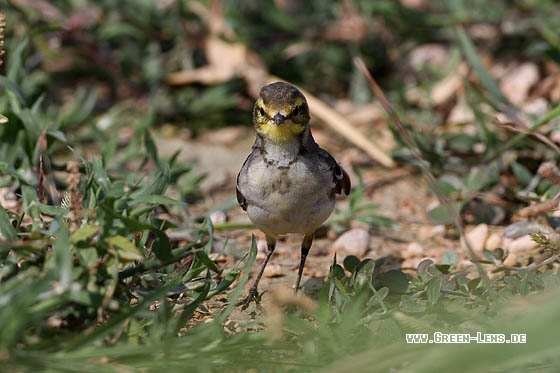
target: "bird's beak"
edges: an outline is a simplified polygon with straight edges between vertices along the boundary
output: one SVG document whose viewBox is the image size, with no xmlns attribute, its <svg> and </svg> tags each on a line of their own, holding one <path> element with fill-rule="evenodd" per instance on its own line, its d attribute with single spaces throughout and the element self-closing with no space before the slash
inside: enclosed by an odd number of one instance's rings
<svg viewBox="0 0 560 373">
<path fill-rule="evenodd" d="M 279 112 L 275 114 L 273 118 L 275 124 L 278 125 L 282 124 L 287 118 Z"/>
</svg>

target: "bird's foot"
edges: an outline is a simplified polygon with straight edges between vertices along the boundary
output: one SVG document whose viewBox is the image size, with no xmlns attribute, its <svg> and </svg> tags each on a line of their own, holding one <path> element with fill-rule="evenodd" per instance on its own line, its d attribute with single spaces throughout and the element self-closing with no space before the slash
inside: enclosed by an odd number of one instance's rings
<svg viewBox="0 0 560 373">
<path fill-rule="evenodd" d="M 262 295 L 264 292 L 260 294 L 258 293 L 258 289 L 254 287 L 252 288 L 251 288 L 247 297 L 236 304 L 236 306 L 242 306 L 242 310 L 244 310 L 248 308 L 250 304 L 254 301 L 256 305 L 256 306 L 259 310 L 262 309 L 260 302 L 262 297 Z"/>
</svg>

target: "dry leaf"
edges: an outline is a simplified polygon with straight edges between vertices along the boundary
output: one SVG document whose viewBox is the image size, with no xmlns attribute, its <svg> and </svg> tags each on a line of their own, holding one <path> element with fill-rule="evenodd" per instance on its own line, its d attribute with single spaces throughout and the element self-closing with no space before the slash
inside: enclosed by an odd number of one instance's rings
<svg viewBox="0 0 560 373">
<path fill-rule="evenodd" d="M 502 113 L 498 113 L 495 117 L 495 123 L 500 127 L 515 132 L 521 133 L 528 134 L 536 138 L 540 141 L 547 145 L 554 150 L 560 155 L 560 148 L 553 142 L 547 137 L 539 132 L 532 130 L 525 125 L 514 121 L 509 119 L 506 115 Z"/>
</svg>

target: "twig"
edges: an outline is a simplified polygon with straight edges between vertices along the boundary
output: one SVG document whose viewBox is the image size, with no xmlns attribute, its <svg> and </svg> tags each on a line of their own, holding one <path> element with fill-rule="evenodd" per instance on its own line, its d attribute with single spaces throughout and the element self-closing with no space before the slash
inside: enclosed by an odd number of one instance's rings
<svg viewBox="0 0 560 373">
<path fill-rule="evenodd" d="M 543 134 L 534 130 L 519 122 L 514 121 L 502 115 L 495 115 L 494 122 L 500 127 L 517 133 L 530 135 L 534 137 L 554 150 L 558 154 L 560 154 L 560 148 L 553 142 Z"/>
<path fill-rule="evenodd" d="M 492 154 L 485 158 L 484 162 L 489 162 L 495 159 L 502 154 L 502 153 L 516 145 L 524 139 L 527 135 L 527 133 L 519 133 L 511 139 L 503 146 Z M 558 104 L 548 112 L 544 116 L 540 118 L 529 127 L 526 127 L 533 131 L 537 129 L 547 123 L 551 120 L 560 115 L 560 104 Z"/>
<path fill-rule="evenodd" d="M 542 261 L 538 262 L 531 263 L 530 265 L 525 268 L 528 270 L 535 270 L 541 267 L 552 263 L 559 259 L 559 256 L 555 254 L 554 254 Z"/>
<path fill-rule="evenodd" d="M 420 151 L 417 146 L 390 103 L 377 83 L 371 75 L 362 59 L 358 57 L 353 60 L 367 80 L 371 88 L 383 107 L 389 115 L 394 125 L 419 165 L 432 191 L 436 196 L 442 205 L 446 207 L 449 215 L 452 217 L 453 223 L 457 231 L 464 242 L 469 254 L 470 259 L 476 267 L 479 274 L 485 281 L 489 278 L 479 262 L 475 261 L 478 259 L 465 235 L 464 228 L 460 219 L 459 213 L 453 207 L 441 191 L 434 176 L 430 170 L 426 162 L 423 158 Z"/>
<path fill-rule="evenodd" d="M 559 205 L 560 201 L 560 194 L 557 194 L 553 199 L 538 203 L 532 205 L 519 210 L 515 213 L 515 217 L 521 219 L 526 219 L 528 218 L 546 214 L 557 209 Z"/>
<path fill-rule="evenodd" d="M 551 199 L 546 201 L 537 203 L 519 210 L 515 214 L 515 218 L 520 219 L 525 219 L 545 214 L 558 209 L 560 201 L 560 193 Z M 536 173 L 553 184 L 560 185 L 560 170 L 551 162 L 543 162 Z"/>
</svg>

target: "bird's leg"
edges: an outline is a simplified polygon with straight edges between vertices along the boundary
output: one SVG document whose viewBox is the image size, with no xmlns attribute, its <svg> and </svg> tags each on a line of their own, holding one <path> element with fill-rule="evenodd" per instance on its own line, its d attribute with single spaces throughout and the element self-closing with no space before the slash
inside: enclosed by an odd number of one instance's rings
<svg viewBox="0 0 560 373">
<path fill-rule="evenodd" d="M 296 283 L 295 292 L 296 293 L 298 292 L 303 271 L 307 256 L 311 247 L 314 237 L 314 232 L 305 235 L 302 242 L 301 253 L 300 263 L 298 271 L 298 275 Z"/>
<path fill-rule="evenodd" d="M 258 285 L 264 272 L 265 268 L 275 249 L 276 243 L 276 238 L 272 236 L 266 235 L 267 247 L 267 253 L 256 279 L 254 283 L 249 292 L 248 296 L 242 301 L 237 304 L 239 305 L 243 305 L 241 310 L 245 310 L 250 304 L 254 300 L 258 308 L 260 308 L 260 302 L 261 296 L 258 292 Z"/>
</svg>

